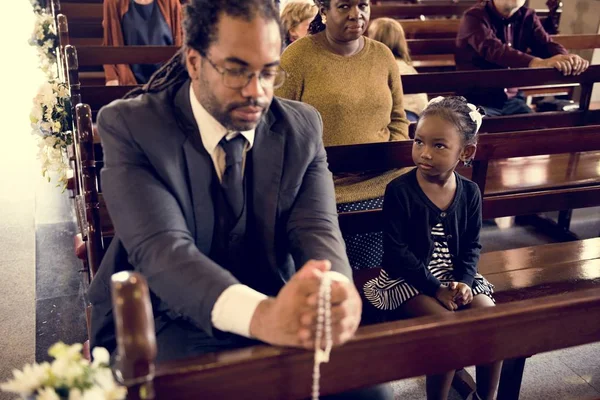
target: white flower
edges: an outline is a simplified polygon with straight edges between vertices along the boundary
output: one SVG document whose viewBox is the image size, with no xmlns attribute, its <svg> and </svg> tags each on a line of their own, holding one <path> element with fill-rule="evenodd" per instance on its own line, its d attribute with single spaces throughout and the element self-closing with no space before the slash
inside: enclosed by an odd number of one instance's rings
<svg viewBox="0 0 600 400">
<path fill-rule="evenodd" d="M 59 84 L 57 88 L 57 96 L 60 98 L 67 98 L 69 97 L 69 93 L 66 85 L 62 84 Z"/>
<path fill-rule="evenodd" d="M 38 51 L 38 56 L 40 63 L 40 67 L 50 78 L 55 76 L 53 65 L 54 67 L 56 64 L 56 50 L 58 38 L 56 32 L 52 15 L 40 9 L 40 14 L 38 14 L 31 37 L 29 42 L 32 46 L 36 46 Z"/>
<path fill-rule="evenodd" d="M 78 361 L 76 361 L 66 358 L 61 358 L 56 360 L 52 363 L 51 367 L 52 375 L 62 383 L 69 387 L 74 386 L 77 381 L 82 381 L 84 378 L 85 367 Z"/>
<path fill-rule="evenodd" d="M 109 365 L 110 359 L 110 355 L 108 351 L 104 348 L 102 347 L 95 347 L 92 352 L 92 356 L 93 360 L 92 366 L 95 367 L 105 366 Z"/>
<path fill-rule="evenodd" d="M 78 389 L 76 388 L 69 390 L 69 395 L 68 400 L 82 400 L 83 396 L 82 392 Z"/>
<path fill-rule="evenodd" d="M 104 393 L 102 389 L 98 387 L 92 387 L 91 389 L 85 390 L 84 394 L 83 395 L 82 400 L 107 400 Z"/>
<path fill-rule="evenodd" d="M 117 385 L 114 379 L 112 372 L 109 368 L 101 368 L 96 370 L 94 376 L 94 380 L 98 388 L 102 390 L 105 400 L 120 400 L 125 399 L 128 390 L 124 387 Z"/>
<path fill-rule="evenodd" d="M 428 102 L 428 105 L 434 104 L 443 100 L 445 98 L 442 96 L 438 96 L 432 99 Z"/>
<path fill-rule="evenodd" d="M 54 86 L 52 82 L 46 82 L 40 86 L 38 93 L 35 100 L 43 105 L 50 107 L 54 106 L 57 102 L 57 95 L 56 97 Z"/>
<path fill-rule="evenodd" d="M 21 394 L 23 396 L 27 396 L 31 394 L 40 387 L 42 386 L 45 381 L 49 378 L 50 366 L 47 362 L 40 364 L 29 364 L 24 366 L 23 371 L 13 370 L 13 379 L 0 385 L 0 389 L 4 391 Z"/>
<path fill-rule="evenodd" d="M 49 387 L 45 387 L 40 391 L 38 391 L 38 393 L 36 397 L 36 400 L 60 400 L 59 396 L 57 394 L 54 389 L 54 388 Z"/>
<path fill-rule="evenodd" d="M 40 124 L 40 129 L 47 134 L 48 134 L 51 132 L 52 128 L 52 124 L 49 122 L 43 122 L 41 123 Z"/>
</svg>

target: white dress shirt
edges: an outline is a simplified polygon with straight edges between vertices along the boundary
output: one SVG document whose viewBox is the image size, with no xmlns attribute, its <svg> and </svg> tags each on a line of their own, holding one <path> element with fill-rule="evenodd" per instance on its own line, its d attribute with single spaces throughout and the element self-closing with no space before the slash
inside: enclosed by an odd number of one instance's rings
<svg viewBox="0 0 600 400">
<path fill-rule="evenodd" d="M 250 338 L 250 322 L 259 303 L 268 297 L 267 296 L 243 284 L 234 284 L 226 289 L 218 298 L 211 313 L 211 319 L 214 327 L 222 331 L 233 333 Z M 244 163 L 246 153 L 253 145 L 255 134 L 255 130 L 236 132 L 229 131 L 221 124 L 200 104 L 195 95 L 190 84 L 190 96 L 192 112 L 199 128 L 201 139 L 204 147 L 213 160 L 213 164 L 220 181 L 225 169 L 225 150 L 218 144 L 225 136 L 229 140 L 240 134 L 246 138 L 247 144 L 244 153 Z"/>
</svg>

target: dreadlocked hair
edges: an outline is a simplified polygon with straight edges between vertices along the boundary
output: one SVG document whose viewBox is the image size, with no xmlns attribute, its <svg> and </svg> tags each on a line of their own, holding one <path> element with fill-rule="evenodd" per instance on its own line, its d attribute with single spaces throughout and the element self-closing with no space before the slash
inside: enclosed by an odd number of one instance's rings
<svg viewBox="0 0 600 400">
<path fill-rule="evenodd" d="M 185 66 L 185 46 L 176 52 L 174 56 L 157 70 L 150 78 L 148 82 L 142 86 L 134 89 L 127 93 L 124 97 L 125 99 L 135 97 L 141 94 L 148 93 L 153 93 L 165 90 L 178 84 L 186 81 L 189 77 L 188 72 Z"/>
<path fill-rule="evenodd" d="M 323 22 L 321 12 L 321 8 L 325 8 L 325 9 L 329 10 L 330 6 L 331 0 L 315 0 L 315 4 L 319 7 L 319 11 L 316 16 L 310 24 L 308 30 L 309 34 L 313 34 L 313 35 L 325 30 L 327 26 Z"/>
<path fill-rule="evenodd" d="M 469 107 L 466 99 L 461 96 L 446 97 L 436 102 L 430 102 L 421 114 L 419 120 L 432 115 L 440 117 L 449 122 L 455 125 L 462 137 L 464 144 L 477 144 L 478 130 L 477 123 L 471 118 L 470 114 L 473 110 Z M 480 114 L 484 115 L 485 113 L 481 106 L 476 109 Z"/>
<path fill-rule="evenodd" d="M 189 77 L 185 63 L 185 56 L 187 48 L 192 48 L 205 56 L 211 44 L 217 40 L 218 33 L 217 24 L 221 15 L 227 15 L 231 17 L 243 19 L 247 21 L 251 21 L 258 17 L 277 22 L 278 26 L 281 26 L 278 8 L 273 0 L 190 0 L 183 10 L 182 26 L 184 35 L 184 46 L 166 63 L 152 75 L 147 84 L 128 93 L 125 98 L 133 97 L 140 94 L 158 92 L 178 85 L 186 81 Z M 280 28 L 280 35 L 284 36 Z"/>
</svg>

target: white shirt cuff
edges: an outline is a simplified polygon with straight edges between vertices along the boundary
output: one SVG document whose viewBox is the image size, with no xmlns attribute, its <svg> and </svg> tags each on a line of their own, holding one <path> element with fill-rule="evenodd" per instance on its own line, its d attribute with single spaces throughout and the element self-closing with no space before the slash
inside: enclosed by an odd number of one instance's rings
<svg viewBox="0 0 600 400">
<path fill-rule="evenodd" d="M 250 322 L 259 303 L 269 297 L 243 284 L 234 284 L 226 289 L 219 297 L 215 303 L 211 313 L 211 318 L 213 326 L 221 331 L 234 333 L 246 337 L 250 338 Z"/>
</svg>

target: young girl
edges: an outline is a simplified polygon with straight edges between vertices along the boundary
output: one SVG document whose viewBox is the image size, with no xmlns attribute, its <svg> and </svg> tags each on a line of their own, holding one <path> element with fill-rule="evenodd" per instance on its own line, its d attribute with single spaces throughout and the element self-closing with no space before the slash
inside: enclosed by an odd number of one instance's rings
<svg viewBox="0 0 600 400">
<path fill-rule="evenodd" d="M 477 108 L 461 97 L 438 98 L 431 100 L 419 119 L 411 155 L 418 168 L 393 180 L 386 188 L 383 210 L 385 219 L 383 269 L 378 277 L 367 282 L 364 287 L 365 296 L 372 305 L 381 310 L 392 310 L 395 316 L 413 317 L 446 313 L 462 309 L 494 306 L 493 287 L 477 270 L 480 251 L 479 234 L 481 226 L 481 194 L 476 184 L 456 173 L 455 169 L 460 161 L 468 165 L 474 157 L 478 133 L 482 117 Z M 489 365 L 477 367 L 477 392 L 481 399 L 493 399 L 499 380 L 501 361 Z M 426 378 L 427 400 L 447 398 L 454 371 Z"/>
</svg>

